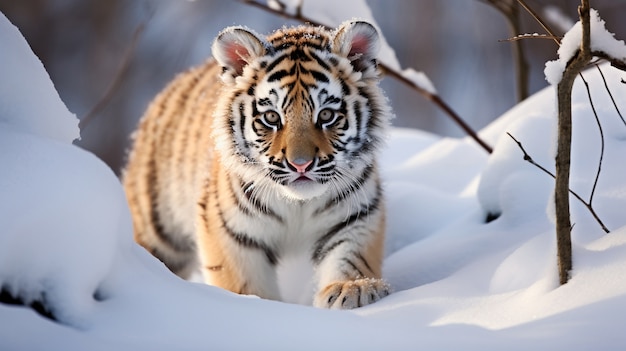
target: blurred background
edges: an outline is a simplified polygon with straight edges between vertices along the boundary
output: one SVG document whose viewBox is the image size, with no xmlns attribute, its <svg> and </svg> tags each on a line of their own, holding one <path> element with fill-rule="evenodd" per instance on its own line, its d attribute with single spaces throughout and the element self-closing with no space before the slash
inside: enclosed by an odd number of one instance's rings
<svg viewBox="0 0 626 351">
<path fill-rule="evenodd" d="M 150 100 L 179 72 L 208 58 L 212 41 L 220 30 L 229 25 L 245 25 L 261 33 L 268 33 L 281 26 L 300 24 L 235 0 L 0 0 L 0 9 L 22 32 L 47 69 L 61 97 L 71 111 L 81 119 L 89 115 L 90 121 L 82 131 L 82 139 L 76 144 L 99 155 L 118 174 L 123 166 L 131 134 Z M 512 43 L 503 40 L 512 36 L 506 19 L 494 4 L 510 4 L 510 0 L 366 0 L 376 21 L 404 68 L 411 67 L 428 75 L 441 97 L 475 130 L 480 129 L 517 103 Z M 393 78 L 385 77 L 382 83 L 397 115 L 394 126 L 417 128 L 444 136 L 458 137 L 465 135 L 453 122 L 429 101 Z M 543 64 L 556 57 L 556 44 L 550 39 L 521 40 L 529 65 L 529 93 L 536 92 L 547 85 L 543 75 Z M 576 21 L 578 0 L 526 0 L 552 27 L 558 35 L 563 35 L 565 28 Z M 607 23 L 607 28 L 620 39 L 626 39 L 626 0 L 594 0 L 590 3 Z M 528 13 L 519 9 L 521 33 L 545 33 Z M 345 20 L 355 16 L 346 12 Z"/>
</svg>

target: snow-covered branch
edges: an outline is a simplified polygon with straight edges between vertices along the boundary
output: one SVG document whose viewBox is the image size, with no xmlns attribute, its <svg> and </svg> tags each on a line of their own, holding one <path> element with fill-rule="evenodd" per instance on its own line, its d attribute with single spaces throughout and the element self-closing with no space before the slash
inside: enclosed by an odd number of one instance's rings
<svg viewBox="0 0 626 351">
<path fill-rule="evenodd" d="M 582 53 L 589 56 L 589 60 L 585 64 L 585 65 L 594 57 L 602 58 L 610 62 L 612 66 L 622 70 L 626 70 L 626 45 L 623 40 L 618 40 L 606 29 L 604 20 L 602 20 L 596 10 L 590 8 L 589 15 L 589 30 L 587 39 L 584 36 L 583 25 L 581 21 L 577 22 L 565 35 L 558 50 L 558 59 L 547 63 L 544 72 L 549 83 L 556 85 L 562 80 L 564 70 L 571 61 Z M 583 39 L 588 40 L 588 45 L 580 45 Z M 586 48 L 588 49 L 588 53 L 581 52 Z"/>
</svg>

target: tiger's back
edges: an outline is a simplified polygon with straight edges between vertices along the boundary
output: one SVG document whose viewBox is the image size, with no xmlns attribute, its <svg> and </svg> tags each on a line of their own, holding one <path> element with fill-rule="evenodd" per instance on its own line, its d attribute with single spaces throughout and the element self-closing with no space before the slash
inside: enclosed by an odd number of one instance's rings
<svg viewBox="0 0 626 351">
<path fill-rule="evenodd" d="M 175 273 L 183 277 L 189 277 L 197 264 L 197 246 L 195 240 L 195 224 L 197 199 L 201 183 L 210 169 L 211 155 L 211 116 L 218 98 L 219 76 L 220 68 L 213 60 L 201 66 L 193 68 L 177 76 L 151 103 L 133 137 L 134 143 L 123 177 L 124 185 L 134 224 L 135 240 L 160 259 Z"/>
<path fill-rule="evenodd" d="M 352 308 L 373 302 L 389 293 L 389 287 L 380 279 L 384 236 L 384 204 L 376 160 L 377 152 L 391 114 L 387 103 L 378 86 L 375 58 L 378 36 L 372 26 L 364 22 L 348 22 L 334 31 L 310 27 L 283 29 L 266 38 L 241 27 L 230 27 L 219 35 L 213 46 L 214 60 L 181 74 L 151 103 L 138 128 L 124 177 L 124 184 L 134 221 L 136 241 L 161 260 L 175 273 L 185 278 L 199 266 L 207 282 L 237 292 L 280 300 L 281 296 L 276 280 L 276 268 L 287 256 L 305 256 L 315 268 L 315 279 L 318 285 L 314 304 L 319 307 Z"/>
</svg>

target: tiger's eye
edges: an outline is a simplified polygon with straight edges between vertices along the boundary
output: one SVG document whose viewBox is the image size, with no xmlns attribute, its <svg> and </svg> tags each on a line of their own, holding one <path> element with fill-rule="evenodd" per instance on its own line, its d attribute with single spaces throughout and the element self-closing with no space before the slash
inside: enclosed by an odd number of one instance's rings
<svg viewBox="0 0 626 351">
<path fill-rule="evenodd" d="M 330 109 L 326 108 L 326 109 L 321 110 L 318 115 L 318 121 L 322 123 L 326 123 L 331 122 L 334 116 L 334 112 Z"/>
<path fill-rule="evenodd" d="M 263 119 L 264 123 L 270 127 L 275 127 L 279 126 L 280 122 L 280 117 L 278 113 L 274 111 L 268 111 L 263 114 Z"/>
</svg>

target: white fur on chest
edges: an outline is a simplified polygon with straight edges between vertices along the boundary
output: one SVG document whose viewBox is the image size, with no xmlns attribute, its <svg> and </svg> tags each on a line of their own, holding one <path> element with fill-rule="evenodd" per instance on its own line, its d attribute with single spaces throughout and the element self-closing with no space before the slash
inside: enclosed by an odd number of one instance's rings
<svg viewBox="0 0 626 351">
<path fill-rule="evenodd" d="M 279 258 L 276 268 L 278 286 L 282 300 L 291 303 L 310 305 L 316 285 L 315 275 L 312 258 L 315 243 L 346 215 L 336 211 L 320 214 L 315 212 L 325 205 L 328 200 L 325 196 L 305 201 L 290 200 L 278 194 L 271 199 L 272 208 L 284 221 L 279 222 L 267 217 L 259 216 L 254 220 L 246 223 L 246 228 L 242 228 L 250 237 L 268 243 L 277 251 Z"/>
</svg>

